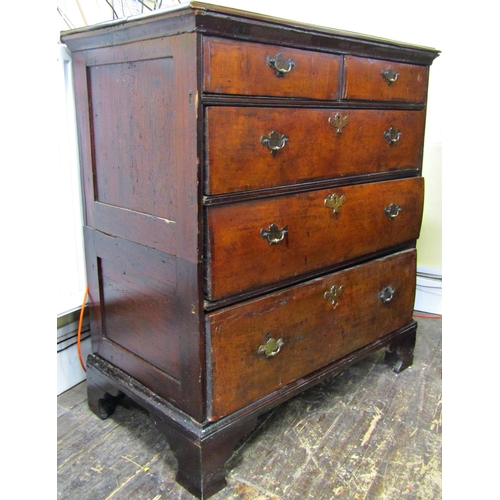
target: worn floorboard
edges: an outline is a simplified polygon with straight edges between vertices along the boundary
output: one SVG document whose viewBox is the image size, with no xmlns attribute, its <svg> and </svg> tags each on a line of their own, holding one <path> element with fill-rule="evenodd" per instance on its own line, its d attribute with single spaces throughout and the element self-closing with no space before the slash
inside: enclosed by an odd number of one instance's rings
<svg viewBox="0 0 500 500">
<path fill-rule="evenodd" d="M 307 391 L 261 417 L 255 430 L 240 442 L 228 463 L 228 487 L 214 496 L 212 500 L 328 500 L 332 499 L 353 500 L 433 500 L 442 498 L 441 421 L 442 390 L 441 319 L 417 319 L 419 324 L 414 365 L 397 375 L 384 365 L 382 350 L 350 367 L 337 376 Z M 164 436 L 151 424 L 148 413 L 126 398 L 111 417 L 103 422 L 87 409 L 85 384 L 81 384 L 58 397 L 58 499 L 85 500 L 193 500 L 192 496 L 175 482 L 176 461 Z"/>
</svg>

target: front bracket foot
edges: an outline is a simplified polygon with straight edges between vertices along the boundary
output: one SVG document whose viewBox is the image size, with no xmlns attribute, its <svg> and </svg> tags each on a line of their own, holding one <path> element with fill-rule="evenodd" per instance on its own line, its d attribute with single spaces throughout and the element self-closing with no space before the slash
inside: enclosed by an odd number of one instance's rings
<svg viewBox="0 0 500 500">
<path fill-rule="evenodd" d="M 389 344 L 385 353 L 385 363 L 391 365 L 394 372 L 398 374 L 413 364 L 413 357 L 416 340 L 416 327 L 413 331 L 403 337 L 401 337 Z"/>
<path fill-rule="evenodd" d="M 157 428 L 166 435 L 171 450 L 177 458 L 178 466 L 176 481 L 196 497 L 202 500 L 207 499 L 222 489 L 226 486 L 226 463 L 231 456 L 239 440 L 247 434 L 256 426 L 257 418 L 252 418 L 218 429 L 208 435 L 191 435 L 175 429 L 168 423 L 151 414 L 151 419 Z"/>
</svg>

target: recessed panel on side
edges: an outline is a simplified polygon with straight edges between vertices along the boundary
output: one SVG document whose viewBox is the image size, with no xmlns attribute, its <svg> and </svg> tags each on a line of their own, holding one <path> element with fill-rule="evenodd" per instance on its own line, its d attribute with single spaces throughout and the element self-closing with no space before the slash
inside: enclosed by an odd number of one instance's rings
<svg viewBox="0 0 500 500">
<path fill-rule="evenodd" d="M 180 376 L 180 329 L 176 293 L 176 260 L 167 254 L 124 240 L 97 233 L 95 239 L 96 252 L 98 259 L 98 273 L 101 298 L 102 334 L 105 339 L 129 351 L 146 362 L 172 377 L 178 380 Z"/>
<path fill-rule="evenodd" d="M 170 220 L 176 219 L 176 194 L 174 176 L 173 144 L 175 131 L 173 106 L 174 86 L 174 57 L 97 65 L 88 67 L 88 80 L 91 112 L 91 133 L 93 145 L 93 168 L 95 197 L 98 202 Z"/>
</svg>

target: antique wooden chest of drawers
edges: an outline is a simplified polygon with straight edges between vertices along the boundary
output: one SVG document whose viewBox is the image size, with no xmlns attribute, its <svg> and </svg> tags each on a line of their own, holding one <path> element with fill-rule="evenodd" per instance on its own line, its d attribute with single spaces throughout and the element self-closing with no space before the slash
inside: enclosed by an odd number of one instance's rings
<svg viewBox="0 0 500 500">
<path fill-rule="evenodd" d="M 238 440 L 254 426 L 258 415 L 378 349 L 386 348 L 386 359 L 398 372 L 411 364 L 416 331 L 412 317 L 415 289 L 416 258 L 415 245 L 421 225 L 424 187 L 421 169 L 429 67 L 438 51 L 196 3 L 63 33 L 62 40 L 72 50 L 84 204 L 84 228 L 93 350 L 87 361 L 88 404 L 102 418 L 108 418 L 122 394 L 131 397 L 149 411 L 153 421 L 167 436 L 179 463 L 177 480 L 198 497 L 207 498 L 225 485 L 224 466 Z"/>
</svg>

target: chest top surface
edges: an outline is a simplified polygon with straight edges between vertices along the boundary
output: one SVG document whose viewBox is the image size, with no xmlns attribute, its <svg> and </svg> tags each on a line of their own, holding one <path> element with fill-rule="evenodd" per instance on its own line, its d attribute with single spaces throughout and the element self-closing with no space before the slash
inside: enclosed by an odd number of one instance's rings
<svg viewBox="0 0 500 500">
<path fill-rule="evenodd" d="M 327 52 L 346 53 L 404 61 L 416 64 L 429 65 L 440 52 L 433 48 L 414 45 L 352 32 L 263 15 L 251 12 L 196 1 L 138 15 L 62 32 L 61 39 L 73 51 L 83 50 L 147 39 L 195 31 L 206 34 L 225 36 L 233 38 L 300 47 Z"/>
</svg>

